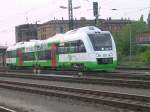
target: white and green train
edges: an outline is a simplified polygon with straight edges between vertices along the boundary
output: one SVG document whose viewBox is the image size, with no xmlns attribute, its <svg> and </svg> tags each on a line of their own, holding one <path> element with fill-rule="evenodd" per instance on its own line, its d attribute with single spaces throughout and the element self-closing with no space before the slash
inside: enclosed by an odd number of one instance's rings
<svg viewBox="0 0 150 112">
<path fill-rule="evenodd" d="M 83 27 L 78 29 L 72 30 L 64 34 L 58 34 L 46 40 L 32 40 L 28 42 L 22 42 L 15 44 L 17 45 L 12 46 L 7 49 L 7 55 L 6 62 L 7 66 L 12 67 L 10 68 L 23 67 L 30 67 L 51 68 L 58 68 L 85 70 L 93 70 L 91 71 L 100 70 L 113 70 L 115 69 L 117 65 L 117 61 L 116 48 L 114 40 L 110 32 L 108 31 L 102 31 L 99 29 L 93 26 L 86 26 L 88 27 Z"/>
</svg>

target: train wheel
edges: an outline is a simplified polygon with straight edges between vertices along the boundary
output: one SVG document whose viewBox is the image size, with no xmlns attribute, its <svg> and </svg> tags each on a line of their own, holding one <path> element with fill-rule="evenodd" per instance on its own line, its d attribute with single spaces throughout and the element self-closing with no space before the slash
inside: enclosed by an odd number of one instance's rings
<svg viewBox="0 0 150 112">
<path fill-rule="evenodd" d="M 84 64 L 80 64 L 79 66 L 79 70 L 82 72 L 86 71 L 86 66 Z"/>
<path fill-rule="evenodd" d="M 85 71 L 86 71 L 86 66 L 83 64 L 78 64 L 78 75 L 79 77 L 83 76 Z"/>
<path fill-rule="evenodd" d="M 37 74 L 40 74 L 41 73 L 41 69 L 40 65 L 38 65 L 37 72 Z"/>
<path fill-rule="evenodd" d="M 33 70 L 33 73 L 36 74 L 36 65 L 32 65 L 33 67 L 32 66 Z"/>
</svg>

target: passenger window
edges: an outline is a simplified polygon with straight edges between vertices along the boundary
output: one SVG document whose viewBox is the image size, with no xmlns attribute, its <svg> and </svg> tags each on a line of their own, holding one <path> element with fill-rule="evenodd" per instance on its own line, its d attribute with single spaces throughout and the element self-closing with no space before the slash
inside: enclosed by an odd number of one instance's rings
<svg viewBox="0 0 150 112">
<path fill-rule="evenodd" d="M 64 54 L 75 53 L 86 52 L 86 50 L 84 44 L 81 40 L 76 40 L 78 41 L 73 41 L 64 43 L 62 47 L 62 45 L 61 43 L 58 47 L 58 53 L 60 54 Z"/>
<path fill-rule="evenodd" d="M 39 61 L 40 60 L 47 60 L 51 59 L 51 51 L 50 50 L 46 50 L 44 51 L 38 51 L 37 53 Z"/>
<path fill-rule="evenodd" d="M 35 57 L 33 52 L 26 52 L 28 53 L 23 53 L 23 60 L 28 61 L 35 60 Z"/>
<path fill-rule="evenodd" d="M 8 51 L 7 54 L 7 58 L 16 58 L 17 56 L 16 51 Z"/>
</svg>

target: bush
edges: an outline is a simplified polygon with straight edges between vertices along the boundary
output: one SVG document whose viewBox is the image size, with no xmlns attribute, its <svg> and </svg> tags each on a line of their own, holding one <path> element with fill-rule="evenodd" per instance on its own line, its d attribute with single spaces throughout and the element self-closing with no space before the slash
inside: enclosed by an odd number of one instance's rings
<svg viewBox="0 0 150 112">
<path fill-rule="evenodd" d="M 145 51 L 144 53 L 142 53 L 140 57 L 141 57 L 141 60 L 147 64 L 150 64 L 150 50 Z"/>
</svg>

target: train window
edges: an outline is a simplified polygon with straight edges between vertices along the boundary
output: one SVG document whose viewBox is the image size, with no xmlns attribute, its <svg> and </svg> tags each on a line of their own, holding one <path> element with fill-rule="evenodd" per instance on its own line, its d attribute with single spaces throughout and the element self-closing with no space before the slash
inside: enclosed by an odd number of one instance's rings
<svg viewBox="0 0 150 112">
<path fill-rule="evenodd" d="M 39 60 L 47 60 L 51 59 L 51 51 L 50 50 L 47 50 L 43 51 L 38 51 L 37 54 Z"/>
<path fill-rule="evenodd" d="M 86 50 L 83 42 L 80 40 L 78 44 L 78 52 L 86 52 Z"/>
<path fill-rule="evenodd" d="M 51 51 L 50 50 L 46 50 L 45 53 L 45 58 L 47 59 L 51 59 Z"/>
<path fill-rule="evenodd" d="M 64 54 L 64 47 L 58 47 L 58 53 L 60 54 Z"/>
<path fill-rule="evenodd" d="M 112 42 L 110 34 L 90 34 L 88 35 L 92 43 L 93 47 L 95 51 L 101 51 L 106 50 L 104 51 L 108 50 L 112 50 Z"/>
<path fill-rule="evenodd" d="M 39 51 L 37 52 L 38 60 L 43 60 L 45 57 L 45 55 L 43 51 Z"/>
<path fill-rule="evenodd" d="M 7 54 L 7 58 L 13 58 L 17 57 L 16 51 L 8 51 Z"/>
<path fill-rule="evenodd" d="M 10 54 L 8 50 L 6 53 L 6 57 L 9 58 L 10 58 Z"/>
<path fill-rule="evenodd" d="M 79 45 L 79 49 L 78 47 L 79 52 L 86 52 L 86 51 L 85 47 L 81 45 L 80 47 Z"/>
<path fill-rule="evenodd" d="M 24 61 L 28 61 L 35 60 L 35 57 L 33 52 L 26 52 L 28 53 L 23 53 L 23 59 Z"/>
<path fill-rule="evenodd" d="M 14 59 L 17 55 L 16 56 L 16 51 L 12 51 L 12 56 Z"/>
<path fill-rule="evenodd" d="M 83 41 L 79 40 L 75 40 L 77 41 L 66 42 L 63 47 L 61 46 L 58 47 L 58 53 L 61 54 L 75 53 L 86 52 L 86 51 Z"/>
<path fill-rule="evenodd" d="M 69 47 L 70 45 L 69 41 L 68 43 L 67 41 L 64 45 L 65 47 Z"/>
<path fill-rule="evenodd" d="M 70 53 L 75 53 L 76 50 L 75 47 L 71 46 L 70 49 Z"/>
</svg>

